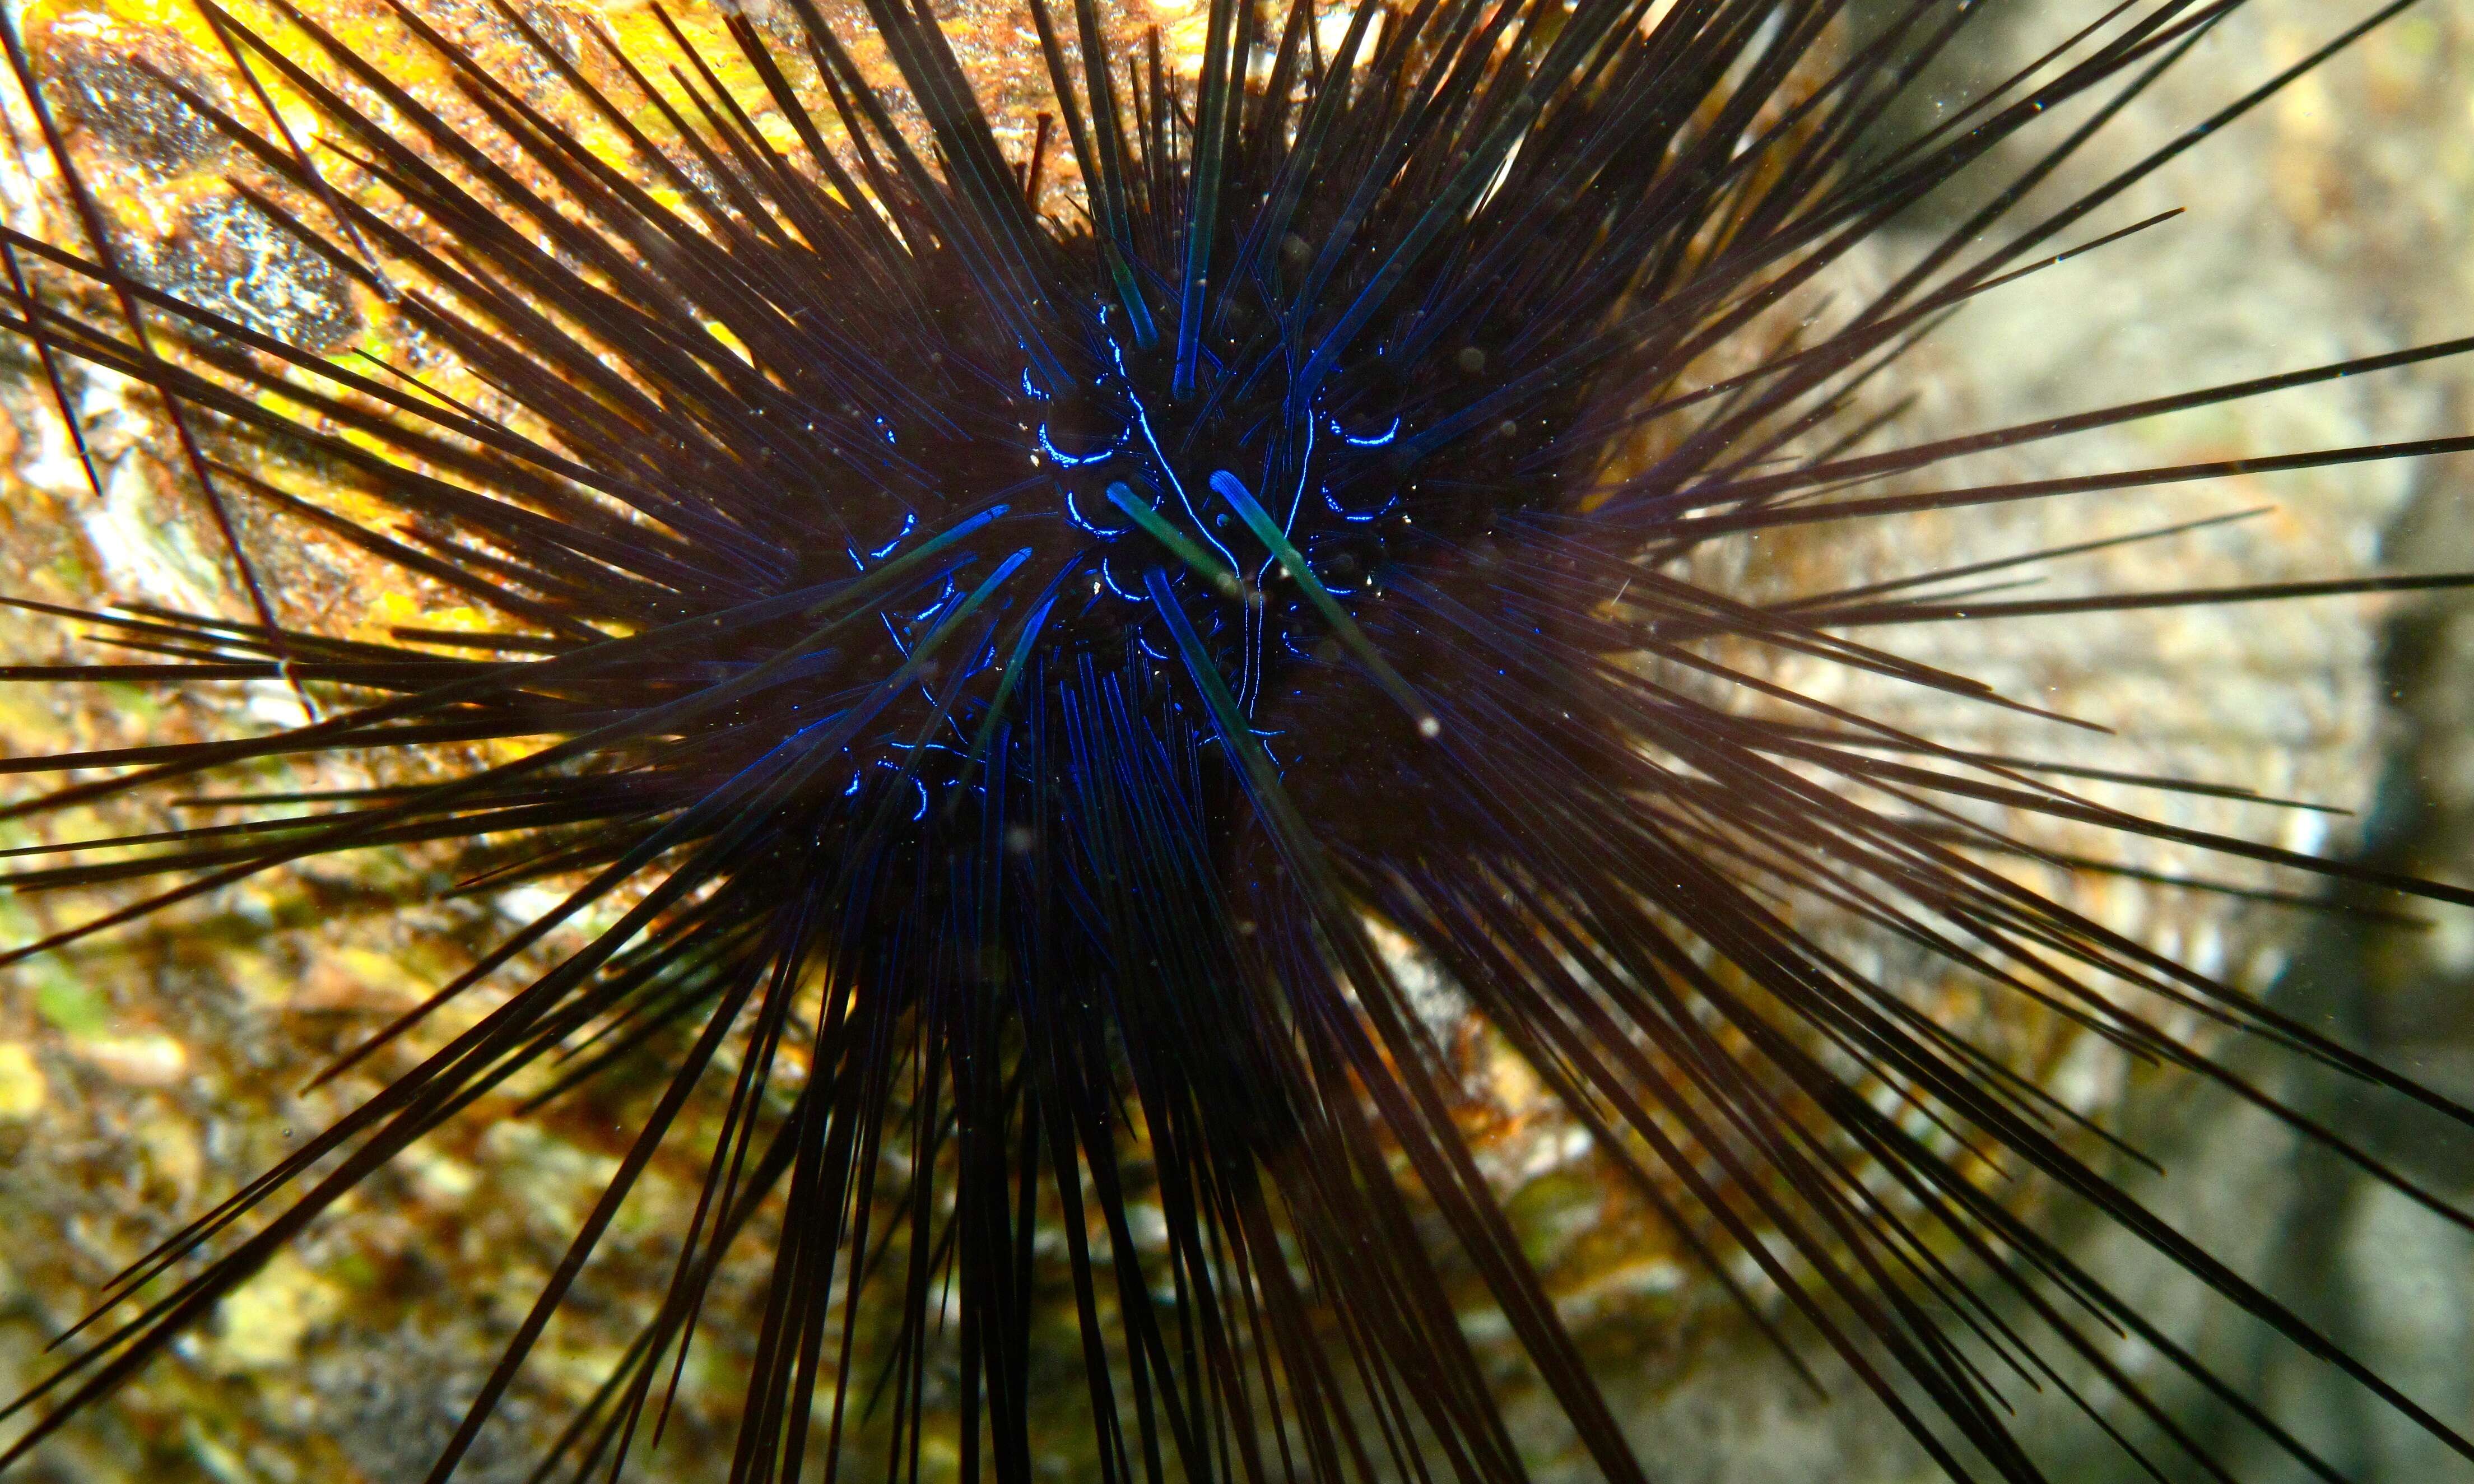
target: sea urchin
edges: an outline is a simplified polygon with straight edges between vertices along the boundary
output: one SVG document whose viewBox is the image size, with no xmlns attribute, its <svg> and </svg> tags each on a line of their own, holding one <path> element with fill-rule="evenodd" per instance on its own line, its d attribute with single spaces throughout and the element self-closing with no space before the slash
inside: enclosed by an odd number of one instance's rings
<svg viewBox="0 0 2474 1484">
<path fill-rule="evenodd" d="M 1528 1068 L 1613 1181 L 1788 1350 L 1827 1346 L 1953 1475 L 2037 1479 L 1987 1369 L 2096 1376 L 2212 1469 L 2100 1338 L 2137 1334 L 2321 1472 L 2318 1460 L 1990 1189 L 1998 1167 L 2076 1198 L 2449 1442 L 2469 1445 L 2096 1170 L 2085 1117 L 1844 945 L 1865 933 L 2066 1031 L 2222 1082 L 2439 1209 L 2446 1204 L 2233 1071 L 2211 1036 L 2247 1037 L 2468 1117 L 2438 1095 L 2022 882 L 2020 818 L 2153 839 L 2467 903 L 2474 895 L 2153 819 L 2084 797 L 2072 769 L 1915 732 L 1773 678 L 1789 660 L 2023 715 L 2033 705 L 1855 636 L 1886 625 L 2334 595 L 2459 579 L 2351 579 L 2041 600 L 1981 595 L 2013 561 L 1782 592 L 1759 545 L 1843 523 L 2469 449 L 2463 438 L 1978 485 L 1935 475 L 1972 454 L 2461 353 L 2456 342 L 1926 443 L 1885 442 L 1874 377 L 1968 301 L 2154 224 L 2102 220 L 2122 190 L 2400 9 L 2390 7 L 2057 211 L 2019 225 L 2020 205 L 2241 1 L 2124 0 L 2035 66 L 1914 124 L 1917 82 L 1985 8 L 1941 0 L 1478 0 L 1209 6 L 1196 70 L 1125 39 L 1093 0 L 1031 5 L 1055 116 L 1010 159 L 930 9 L 873 0 L 857 34 L 800 0 L 695 37 L 656 5 L 668 56 L 500 0 L 460 30 L 399 0 L 382 16 L 435 84 L 414 86 L 327 16 L 198 3 L 241 88 L 129 63 L 233 155 L 232 188 L 428 357 L 333 359 L 249 309 L 168 291 L 116 248 L 19 39 L 9 43 L 85 247 L 10 232 L 8 325 L 42 363 L 109 371 L 158 392 L 252 612 L 60 611 L 135 658 L 11 672 L 13 679 L 284 684 L 304 714 L 279 730 L 11 760 L 9 771 L 90 773 L 7 808 L 12 819 L 209 785 L 273 760 L 404 751 L 431 773 L 373 788 L 215 796 L 228 822 L 74 842 L 81 859 L 16 872 L 17 890 L 153 883 L 112 911 L 10 951 L 17 961 L 313 856 L 455 846 L 465 890 L 551 887 L 535 917 L 349 1057 L 416 1043 L 399 1076 L 122 1276 L 10 1460 L 149 1360 L 369 1177 L 454 1116 L 513 1087 L 540 1101 L 658 1064 L 623 1158 L 434 1468 L 453 1471 L 665 1145 L 692 1142 L 706 1171 L 665 1293 L 552 1463 L 585 1472 L 641 1454 L 699 1325 L 752 1333 L 732 1479 L 861 1467 L 914 1478 L 932 1438 L 962 1479 L 1027 1480 L 1062 1456 L 1107 1479 L 1524 1477 L 1500 1400 L 1512 1354 L 1606 1479 L 1646 1476 L 1465 1127 L 1454 1041 L 1475 1033 Z M 281 621 L 234 507 L 278 514 L 496 617 L 374 641 Z M 1953 180 L 1992 173 L 1982 203 L 1863 303 L 1824 303 L 1827 271 Z M 770 1273 L 752 1313 L 712 1311 L 715 1275 L 761 1231 Z"/>
</svg>

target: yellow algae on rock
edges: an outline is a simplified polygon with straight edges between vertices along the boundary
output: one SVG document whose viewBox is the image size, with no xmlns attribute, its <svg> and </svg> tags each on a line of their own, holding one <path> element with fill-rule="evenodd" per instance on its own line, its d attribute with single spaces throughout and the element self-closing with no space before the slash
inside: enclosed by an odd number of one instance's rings
<svg viewBox="0 0 2474 1484">
<path fill-rule="evenodd" d="M 134 1087 L 166 1087 L 178 1083 L 188 1069 L 188 1051 L 180 1040 L 162 1034 L 87 1036 L 71 1043 L 77 1056 L 118 1083 Z"/>
<path fill-rule="evenodd" d="M 23 1120 L 41 1110 L 47 1101 L 48 1085 L 30 1047 L 24 1041 L 0 1042 L 0 1119 Z"/>
<path fill-rule="evenodd" d="M 302 1258 L 288 1252 L 274 1257 L 253 1282 L 222 1303 L 213 1332 L 203 1347 L 209 1366 L 224 1371 L 276 1370 L 297 1362 L 304 1339 L 315 1326 L 338 1313 L 347 1298 L 345 1288 L 312 1270 Z"/>
</svg>

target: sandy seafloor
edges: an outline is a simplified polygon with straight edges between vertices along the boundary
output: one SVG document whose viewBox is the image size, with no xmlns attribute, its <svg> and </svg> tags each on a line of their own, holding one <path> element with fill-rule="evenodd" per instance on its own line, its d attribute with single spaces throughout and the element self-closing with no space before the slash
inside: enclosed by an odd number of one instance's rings
<svg viewBox="0 0 2474 1484">
<path fill-rule="evenodd" d="M 2474 331 L 2474 0 L 2433 0 L 2138 189 L 2104 225 L 2179 206 L 2182 219 L 1974 307 L 1904 369 L 1917 403 L 1896 433 L 1918 439 Z M 41 1374 L 38 1347 L 117 1264 L 337 1108 L 283 1090 L 435 974 L 483 920 L 389 906 L 419 886 L 334 877 L 236 896 L 194 933 L 0 977 L 0 1393 Z M 415 1162 L 230 1305 L 217 1325 L 34 1461 L 25 1476 L 79 1484 L 129 1481 L 417 1479 L 617 1147 L 556 1124 L 506 1127 Z M 2302 606 L 1935 632 L 1908 648 L 2118 726 L 2124 758 L 2327 801 L 2355 813 L 2324 828 L 2238 808 L 2187 818 L 2474 884 L 2474 601 L 2341 599 Z M 2217 1097 L 2136 1079 L 2082 1091 L 2122 1113 L 2170 1169 L 2142 1193 L 2187 1230 L 2459 1426 L 2474 1423 L 2474 1239 Z M 1925 550 L 1991 552 L 2267 503 L 2275 514 L 2195 540 L 2055 571 L 2055 592 L 2474 567 L 2474 462 L 2438 460 L 2194 488 L 2134 505 L 2040 507 L 1947 528 L 1861 533 L 1833 557 L 1856 572 Z M 2434 907 L 2418 933 L 2291 912 L 2227 912 L 2185 893 L 2115 891 L 2101 909 L 2461 1097 L 2474 1099 L 2474 913 Z M 1924 1460 L 1843 1374 L 1822 1368 L 1836 1400 L 1814 1399 L 1735 1328 L 1679 1302 L 1672 1334 L 1644 1335 L 1610 1387 L 1654 1478 L 1683 1484 L 1929 1478 Z M 120 407 L 102 395 L 82 403 L 114 474 L 101 503 L 84 490 L 17 366 L 0 391 L 0 546 L 13 591 L 162 597 L 217 580 Z M 2074 1235 L 2083 1258 L 2361 1484 L 2474 1478 L 2474 1468 L 2116 1236 Z M 1986 469 L 2051 474 L 2428 436 L 2474 428 L 2474 379 L 2446 363 L 2026 450 Z M 2288 63 L 2366 8 L 2319 0 L 2262 0 L 2232 19 L 2110 136 L 2098 162 L 2124 160 Z M 2447 1194 L 2474 1199 L 2474 1141 L 2428 1117 L 2263 1060 L 2278 1089 Z M 192 201 L 161 271 L 202 285 L 270 282 L 298 328 L 349 338 L 352 327 L 242 225 L 220 231 Z M 496 1484 L 526 1475 L 532 1445 L 611 1352 L 585 1338 L 549 1351 L 459 1477 Z M 2103 1484 L 2140 1474 L 2083 1417 L 2011 1383 L 2022 1425 L 2059 1480 Z M 158 724 L 159 698 L 117 696 L 114 714 L 0 696 L 0 742 L 12 754 Z M 2161 1380 L 2160 1395 L 2238 1478 L 2262 1484 L 2303 1476 L 2192 1387 Z M 1992 71 L 2097 8 L 2056 0 L 1996 1 L 1957 66 Z M 1584 1478 L 1533 1403 L 1515 1403 L 1546 1475 Z M 670 1450 L 643 1477 L 704 1478 L 716 1460 Z M 10 619 L 0 636 L 11 653 L 51 653 L 48 631 Z M 1850 267 L 1851 282 L 1899 261 L 1912 235 Z M 23 173 L 6 182 L 13 220 L 35 220 Z M 959 26 L 988 26 L 994 5 L 958 8 Z M 2124 1364 L 2161 1377 L 2156 1358 L 2123 1347 Z"/>
</svg>

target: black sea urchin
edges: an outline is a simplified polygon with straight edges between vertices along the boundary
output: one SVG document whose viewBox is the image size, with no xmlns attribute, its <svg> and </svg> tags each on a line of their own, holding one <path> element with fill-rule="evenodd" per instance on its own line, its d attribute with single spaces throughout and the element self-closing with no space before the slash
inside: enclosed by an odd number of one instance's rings
<svg viewBox="0 0 2474 1484">
<path fill-rule="evenodd" d="M 2251 1040 L 2468 1116 L 2415 1083 L 2025 883 L 2040 820 L 2472 903 L 2474 895 L 2122 811 L 2079 790 L 2088 770 L 1915 732 L 1779 674 L 1841 670 L 2025 716 L 2033 704 L 1852 635 L 1886 625 L 2326 596 L 2460 579 L 2342 579 L 2050 599 L 1984 596 L 2019 558 L 1798 589 L 1761 554 L 1838 523 L 2467 449 L 2474 439 L 2333 449 L 2024 482 L 1942 476 L 1968 455 L 2462 353 L 2460 342 L 1886 449 L 1873 378 L 1969 300 L 2154 223 L 2101 220 L 2122 190 L 2402 8 L 2393 5 L 2056 212 L 2013 224 L 2028 195 L 2241 3 L 2125 0 L 2037 65 L 1915 126 L 1917 83 L 1984 7 L 1908 0 L 1852 17 L 1842 0 L 1424 0 L 1411 8 L 1210 5 L 1196 71 L 1117 41 L 1095 3 L 1031 8 L 1061 141 L 1010 160 L 934 16 L 884 0 L 840 32 L 807 0 L 697 39 L 658 8 L 667 57 L 504 4 L 462 31 L 403 4 L 384 17 L 429 85 L 282 0 L 255 19 L 200 0 L 238 86 L 129 65 L 231 151 L 233 190 L 427 351 L 422 361 L 329 360 L 250 304 L 168 292 L 119 252 L 18 40 L 10 55 L 85 235 L 83 252 L 11 231 L 9 323 L 54 389 L 77 363 L 157 391 L 255 614 L 60 610 L 136 659 L 12 672 L 13 679 L 284 683 L 305 715 L 282 729 L 16 759 L 12 772 L 93 772 L 9 808 L 20 819 L 331 754 L 418 754 L 431 769 L 360 789 L 211 793 L 230 822 L 75 841 L 97 859 L 16 872 L 18 890 L 155 886 L 8 955 L 23 961 L 289 864 L 344 851 L 452 847 L 466 889 L 550 885 L 540 912 L 347 1058 L 419 1045 L 382 1090 L 125 1273 L 10 1460 L 133 1372 L 416 1140 L 514 1088 L 542 1103 L 658 1066 L 611 1180 L 435 1465 L 452 1472 L 665 1147 L 692 1144 L 703 1180 L 642 1333 L 546 1465 L 586 1473 L 641 1456 L 698 1326 L 750 1334 L 733 1479 L 846 1469 L 1027 1480 L 1059 1458 L 1107 1479 L 1523 1477 L 1531 1449 L 1502 1415 L 1508 1386 L 1541 1388 L 1597 1474 L 1647 1477 L 1477 1152 L 1459 1093 L 1458 1042 L 1484 1036 L 1545 1088 L 1614 1186 L 1789 1351 L 1826 1346 L 1952 1475 L 2036 1479 L 1995 1378 L 2099 1385 L 2212 1470 L 2111 1342 L 2135 1335 L 2316 1472 L 2328 1466 L 2024 1216 L 1998 1171 L 2080 1202 L 2471 1457 L 2466 1442 L 2096 1169 L 2097 1130 L 2017 1059 L 1933 1012 L 1927 978 L 2231 1088 L 2447 1215 L 2446 1202 L 2245 1078 L 2214 1048 Z M 497 617 L 379 641 L 281 623 L 230 509 L 268 510 Z M 1820 303 L 1820 276 L 1938 189 L 1992 169 L 1983 203 L 1861 303 Z M 717 1312 L 716 1277 L 744 1246 L 769 1247 L 760 1298 Z"/>
</svg>

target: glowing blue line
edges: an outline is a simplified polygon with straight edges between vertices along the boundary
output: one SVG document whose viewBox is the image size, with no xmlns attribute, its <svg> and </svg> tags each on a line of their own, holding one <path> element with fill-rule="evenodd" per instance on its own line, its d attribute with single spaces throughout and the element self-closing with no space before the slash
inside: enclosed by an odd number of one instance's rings
<svg viewBox="0 0 2474 1484">
<path fill-rule="evenodd" d="M 1184 506 L 1195 527 L 1228 561 L 1231 572 L 1242 572 L 1242 566 L 1226 547 L 1218 542 L 1185 492 L 1152 428 L 1144 403 L 1134 392 L 1123 363 L 1122 348 L 1111 337 L 1109 341 L 1113 359 L 1134 411 L 1137 426 L 1151 448 L 1153 458 L 1162 474 Z"/>
<path fill-rule="evenodd" d="M 916 526 L 917 519 L 915 513 L 906 513 L 903 524 L 896 537 L 885 545 L 870 553 L 870 559 L 880 561 L 890 555 Z"/>
<path fill-rule="evenodd" d="M 1367 523 L 1377 520 L 1396 507 L 1400 502 L 1400 496 L 1395 490 L 1385 504 L 1374 510 L 1361 513 L 1353 512 L 1343 506 L 1334 498 L 1326 486 L 1322 492 L 1324 503 L 1334 513 L 1346 521 L 1356 523 Z"/>
<path fill-rule="evenodd" d="M 1113 539 L 1125 535 L 1130 527 L 1111 528 L 1103 526 L 1093 522 L 1079 511 L 1073 489 L 1060 485 L 1063 490 L 1065 505 L 1071 522 L 1080 528 L 1103 539 Z"/>
<path fill-rule="evenodd" d="M 1380 434 L 1362 437 L 1351 435 L 1345 430 L 1336 417 L 1329 417 L 1330 431 L 1348 444 L 1360 448 L 1379 448 L 1390 444 L 1395 439 L 1402 427 L 1402 418 L 1395 415 L 1390 427 Z"/>
<path fill-rule="evenodd" d="M 1293 537 L 1296 519 L 1301 506 L 1309 474 L 1315 441 L 1314 421 L 1310 417 L 1305 424 L 1306 443 L 1301 457 L 1298 482 L 1287 518 L 1282 526 L 1283 535 Z"/>
<path fill-rule="evenodd" d="M 1048 425 L 1042 422 L 1037 430 L 1036 437 L 1043 452 L 1053 461 L 1064 468 L 1076 468 L 1105 461 L 1123 449 L 1127 435 L 1121 432 L 1115 440 L 1095 452 L 1079 455 L 1067 454 L 1059 450 L 1052 440 Z"/>
<path fill-rule="evenodd" d="M 1032 378 L 1031 369 L 1026 365 L 1021 371 L 1021 384 L 1023 392 L 1032 400 L 1044 401 L 1050 400 L 1051 394 L 1037 386 Z"/>
<path fill-rule="evenodd" d="M 1249 609 L 1247 618 L 1247 645 L 1244 672 L 1238 690 L 1238 702 L 1249 717 L 1260 698 L 1260 691 L 1265 672 L 1264 656 L 1271 625 L 1269 608 Z M 1293 532 L 1310 475 L 1316 437 L 1315 420 L 1311 415 L 1303 421 L 1305 444 L 1300 455 L 1297 486 L 1281 530 L 1284 537 Z M 1254 574 L 1257 590 L 1265 586 L 1264 579 L 1277 557 L 1267 546 L 1265 560 Z"/>
<path fill-rule="evenodd" d="M 914 625 L 924 623 L 948 605 L 958 590 L 949 573 L 946 579 L 944 589 L 934 602 L 924 609 L 914 614 L 910 621 Z"/>
<path fill-rule="evenodd" d="M 1250 717 L 1256 692 L 1261 682 L 1263 637 L 1269 626 L 1268 609 L 1248 602 L 1242 609 L 1245 649 L 1245 667 L 1239 689 L 1238 702 Z M 1257 573 L 1257 587 L 1259 592 L 1261 573 Z"/>
</svg>

